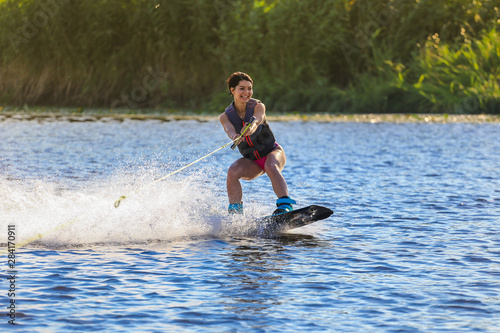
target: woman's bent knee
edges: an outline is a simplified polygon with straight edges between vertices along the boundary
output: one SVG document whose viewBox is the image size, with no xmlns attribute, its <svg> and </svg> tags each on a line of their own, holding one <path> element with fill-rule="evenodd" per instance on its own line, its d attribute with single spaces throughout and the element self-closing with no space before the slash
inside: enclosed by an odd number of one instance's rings
<svg viewBox="0 0 500 333">
<path fill-rule="evenodd" d="M 228 169 L 227 178 L 232 179 L 240 179 L 241 177 L 241 172 L 236 168 L 231 167 Z"/>
<path fill-rule="evenodd" d="M 236 179 L 251 180 L 256 178 L 264 173 L 264 172 L 254 161 L 241 159 L 231 165 L 228 171 L 228 179 Z"/>
</svg>

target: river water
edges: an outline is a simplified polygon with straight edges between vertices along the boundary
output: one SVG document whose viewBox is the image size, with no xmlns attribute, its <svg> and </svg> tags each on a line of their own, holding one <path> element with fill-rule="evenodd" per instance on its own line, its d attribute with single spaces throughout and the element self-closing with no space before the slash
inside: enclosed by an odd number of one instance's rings
<svg viewBox="0 0 500 333">
<path fill-rule="evenodd" d="M 500 332 L 500 124 L 430 124 L 275 122 L 270 125 L 289 158 L 283 173 L 298 207 L 318 203 L 336 211 L 329 219 L 270 238 L 250 236 L 245 232 L 255 219 L 273 212 L 275 199 L 267 175 L 243 184 L 245 216 L 233 219 L 226 217 L 225 173 L 239 153 L 226 148 L 161 182 L 151 183 L 229 142 L 217 121 L 117 121 L 110 119 L 91 122 L 4 119 L 0 124 L 0 241 L 2 249 L 0 297 L 2 330 L 15 328 L 27 332 L 302 332 Z M 15 265 L 8 267 L 8 225 L 14 225 Z M 117 209 L 112 205 L 122 194 L 126 196 Z M 15 327 L 8 323 L 13 312 Z"/>
</svg>

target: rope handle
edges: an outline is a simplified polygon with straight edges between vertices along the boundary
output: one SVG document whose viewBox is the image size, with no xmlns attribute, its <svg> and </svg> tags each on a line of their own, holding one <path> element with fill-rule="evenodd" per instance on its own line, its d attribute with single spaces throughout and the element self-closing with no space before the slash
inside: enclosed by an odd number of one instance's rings
<svg viewBox="0 0 500 333">
<path fill-rule="evenodd" d="M 246 127 L 239 137 L 236 139 L 234 141 L 233 145 L 231 147 L 232 151 L 233 150 L 235 149 L 237 145 L 236 142 L 243 137 L 245 133 L 253 123 L 256 119 L 256 117 L 254 116 L 252 116 L 246 126 Z"/>
</svg>

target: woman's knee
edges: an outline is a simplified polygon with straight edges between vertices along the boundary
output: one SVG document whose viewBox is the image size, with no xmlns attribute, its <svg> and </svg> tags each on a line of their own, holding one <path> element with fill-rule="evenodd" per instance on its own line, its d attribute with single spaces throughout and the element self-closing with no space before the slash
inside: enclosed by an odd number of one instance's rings
<svg viewBox="0 0 500 333">
<path fill-rule="evenodd" d="M 281 174 L 281 170 L 278 164 L 276 163 L 266 163 L 265 167 L 266 171 L 266 173 L 270 176 L 277 175 Z"/>
<path fill-rule="evenodd" d="M 240 167 L 237 165 L 234 164 L 230 166 L 230 167 L 227 174 L 228 178 L 235 179 L 241 179 L 242 175 L 242 171 Z"/>
<path fill-rule="evenodd" d="M 281 173 L 285 164 L 285 160 L 280 159 L 281 156 L 269 156 L 267 160 L 266 161 L 265 168 L 267 173 Z"/>
<path fill-rule="evenodd" d="M 240 159 L 231 165 L 228 171 L 228 178 L 232 180 L 235 179 L 251 180 L 256 178 L 263 174 L 264 172 L 257 164 L 252 161 L 248 160 Z"/>
<path fill-rule="evenodd" d="M 281 148 L 279 148 L 270 153 L 266 161 L 266 165 L 265 166 L 266 170 L 269 168 L 276 168 L 280 173 L 283 169 L 286 163 L 286 156 L 284 152 Z"/>
</svg>

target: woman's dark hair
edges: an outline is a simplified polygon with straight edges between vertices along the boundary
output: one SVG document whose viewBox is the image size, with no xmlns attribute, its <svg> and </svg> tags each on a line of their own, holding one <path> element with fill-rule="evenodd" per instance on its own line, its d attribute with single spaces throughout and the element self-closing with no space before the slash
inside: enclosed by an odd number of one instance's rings
<svg viewBox="0 0 500 333">
<path fill-rule="evenodd" d="M 253 86 L 253 81 L 249 75 L 245 73 L 241 72 L 235 72 L 229 77 L 227 81 L 229 92 L 230 95 L 232 96 L 231 88 L 235 88 L 238 84 L 240 81 L 244 80 L 249 81 Z"/>
</svg>

